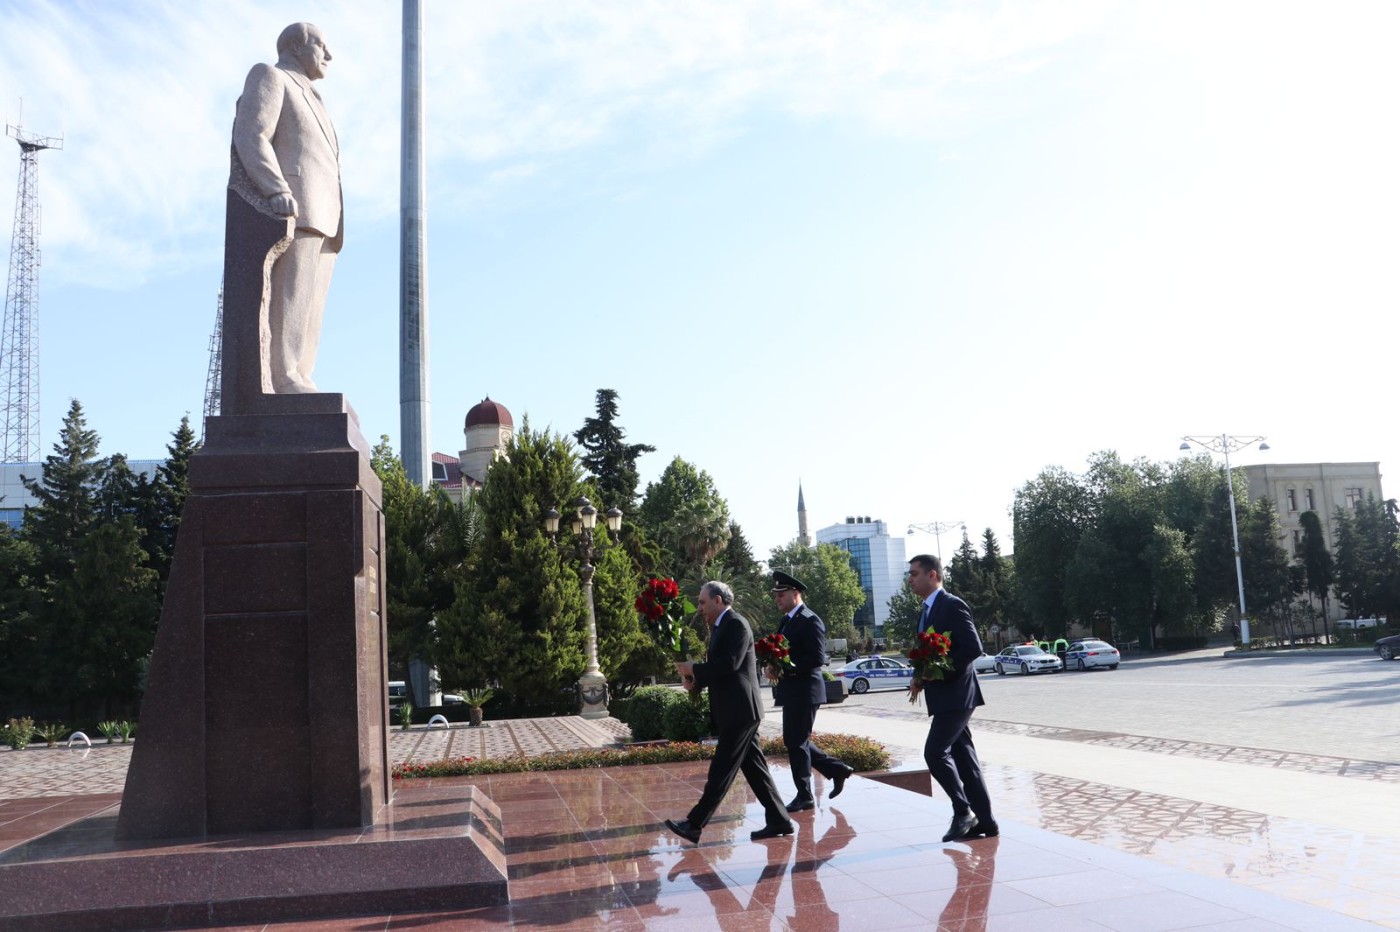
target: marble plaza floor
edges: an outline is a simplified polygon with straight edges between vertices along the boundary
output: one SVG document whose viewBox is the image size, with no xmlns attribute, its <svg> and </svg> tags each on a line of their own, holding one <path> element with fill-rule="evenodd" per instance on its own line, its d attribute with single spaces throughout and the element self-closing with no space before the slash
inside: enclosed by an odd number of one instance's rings
<svg viewBox="0 0 1400 932">
<path fill-rule="evenodd" d="M 547 928 L 552 929 L 887 929 L 1218 930 L 1400 929 L 1400 831 L 1372 808 L 1386 799 L 1394 810 L 1397 765 L 1342 761 L 1121 735 L 1044 733 L 990 719 L 976 723 L 1002 836 L 945 846 L 938 841 L 950 817 L 947 802 L 866 779 L 851 779 L 843 795 L 796 817 L 796 836 L 754 844 L 747 833 L 762 824 L 762 812 L 740 781 L 696 848 L 668 833 L 660 821 L 683 816 L 700 792 L 703 764 L 506 775 L 469 780 L 483 787 L 501 808 L 506 838 L 511 904 L 465 912 L 371 916 L 249 928 L 338 930 Z M 99 746 L 90 752 L 43 749 L 0 753 L 0 851 L 117 804 L 128 748 Z M 555 719 L 495 724 L 493 729 L 394 732 L 395 760 L 477 753 L 487 740 L 528 753 L 614 741 L 622 727 L 610 720 Z M 904 764 L 917 763 L 907 726 L 874 712 L 823 710 L 822 727 L 885 740 Z M 402 802 L 445 781 L 404 781 L 397 791 Z M 780 789 L 792 785 L 783 764 L 773 764 Z M 1307 802 L 1329 792 L 1328 807 Z"/>
</svg>

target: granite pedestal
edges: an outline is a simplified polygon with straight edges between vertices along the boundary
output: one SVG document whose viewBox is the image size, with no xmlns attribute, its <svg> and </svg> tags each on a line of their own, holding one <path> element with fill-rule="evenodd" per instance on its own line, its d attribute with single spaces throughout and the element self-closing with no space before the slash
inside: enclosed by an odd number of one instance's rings
<svg viewBox="0 0 1400 932">
<path fill-rule="evenodd" d="M 194 838 L 233 833 L 369 826 L 389 799 L 385 625 L 383 616 L 381 491 L 353 414 L 340 395 L 270 396 L 289 412 L 209 418 L 204 448 L 190 461 L 190 497 L 186 502 L 118 825 L 121 839 Z"/>
</svg>

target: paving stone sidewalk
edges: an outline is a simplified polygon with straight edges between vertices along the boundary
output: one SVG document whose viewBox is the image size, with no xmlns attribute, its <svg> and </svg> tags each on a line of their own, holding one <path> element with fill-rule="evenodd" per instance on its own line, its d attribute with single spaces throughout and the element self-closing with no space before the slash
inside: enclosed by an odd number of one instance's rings
<svg viewBox="0 0 1400 932">
<path fill-rule="evenodd" d="M 529 756 L 613 745 L 628 738 L 628 727 L 614 718 L 587 720 L 576 716 L 490 722 L 481 727 L 459 725 L 390 730 L 390 760 L 395 764 L 413 760 L 437 760 L 446 757 L 495 757 L 522 754 Z M 122 793 L 133 744 L 94 744 L 90 749 L 84 746 L 48 748 L 39 744 L 22 751 L 0 750 L 0 799 Z"/>
</svg>

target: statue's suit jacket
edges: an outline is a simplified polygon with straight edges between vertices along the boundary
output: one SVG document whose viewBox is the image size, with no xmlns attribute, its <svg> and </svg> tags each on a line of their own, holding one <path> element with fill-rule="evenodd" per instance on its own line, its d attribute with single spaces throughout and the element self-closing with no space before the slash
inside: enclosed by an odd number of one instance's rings
<svg viewBox="0 0 1400 932">
<path fill-rule="evenodd" d="M 763 704 L 759 685 L 753 635 L 750 625 L 744 617 L 729 609 L 721 617 L 711 634 L 706 661 L 694 663 L 693 672 L 697 687 L 709 689 L 711 715 L 717 731 L 741 730 L 752 726 L 763 719 Z"/>
<path fill-rule="evenodd" d="M 951 645 L 949 655 L 953 668 L 943 680 L 922 682 L 923 692 L 929 714 L 950 711 L 969 710 L 985 704 L 973 662 L 982 654 L 982 645 L 969 607 L 962 599 L 941 589 L 934 602 L 930 616 L 921 629 L 951 635 Z"/>
<path fill-rule="evenodd" d="M 319 96 L 306 76 L 267 63 L 252 67 L 237 105 L 233 133 L 233 145 L 243 169 L 265 197 L 289 192 L 298 202 L 297 228 L 313 231 L 336 241 L 337 248 L 342 236 L 342 200 L 337 137 Z"/>
<path fill-rule="evenodd" d="M 804 603 L 791 619 L 784 617 L 777 629 L 789 642 L 790 656 L 794 666 L 793 670 L 784 672 L 774 688 L 775 706 L 788 702 L 816 705 L 825 702 L 826 688 L 822 671 L 827 659 L 825 650 L 826 628 L 823 620 Z"/>
</svg>

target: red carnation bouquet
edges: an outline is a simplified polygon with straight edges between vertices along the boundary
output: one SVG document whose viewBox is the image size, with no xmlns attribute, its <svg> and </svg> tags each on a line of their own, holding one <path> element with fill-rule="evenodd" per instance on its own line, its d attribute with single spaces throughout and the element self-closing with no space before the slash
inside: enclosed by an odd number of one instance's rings
<svg viewBox="0 0 1400 932">
<path fill-rule="evenodd" d="M 633 605 L 642 618 L 644 627 L 662 649 L 670 652 L 676 660 L 687 659 L 684 644 L 685 617 L 697 611 L 695 605 L 686 597 L 682 596 L 675 579 L 669 578 L 650 578 Z"/>
<path fill-rule="evenodd" d="M 755 643 L 755 650 L 760 666 L 766 666 L 770 665 L 782 672 L 794 670 L 795 666 L 790 656 L 790 646 L 784 635 L 777 633 L 758 639 Z"/>
<path fill-rule="evenodd" d="M 913 648 L 908 651 L 907 656 L 914 668 L 914 683 L 941 680 L 954 669 L 949 654 L 951 647 L 951 634 L 928 631 L 917 634 Z M 917 695 L 911 693 L 910 702 L 916 701 Z"/>
</svg>

